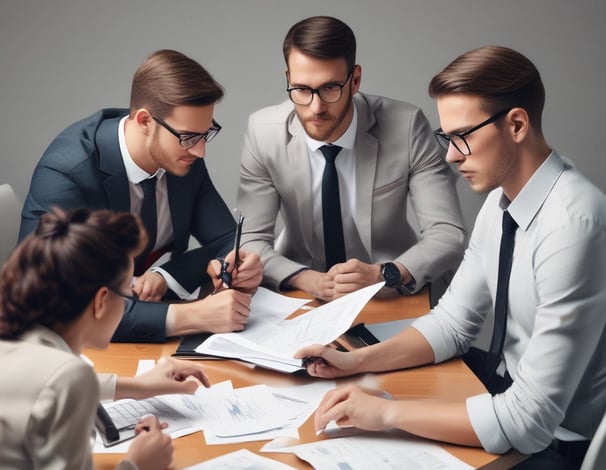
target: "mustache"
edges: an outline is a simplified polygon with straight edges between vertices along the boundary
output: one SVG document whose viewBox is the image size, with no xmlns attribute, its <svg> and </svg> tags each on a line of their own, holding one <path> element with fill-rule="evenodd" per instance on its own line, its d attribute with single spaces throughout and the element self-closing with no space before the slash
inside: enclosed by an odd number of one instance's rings
<svg viewBox="0 0 606 470">
<path fill-rule="evenodd" d="M 320 113 L 314 114 L 311 116 L 306 118 L 305 121 L 309 121 L 321 119 L 328 119 L 331 117 L 327 112 L 324 112 Z"/>
</svg>

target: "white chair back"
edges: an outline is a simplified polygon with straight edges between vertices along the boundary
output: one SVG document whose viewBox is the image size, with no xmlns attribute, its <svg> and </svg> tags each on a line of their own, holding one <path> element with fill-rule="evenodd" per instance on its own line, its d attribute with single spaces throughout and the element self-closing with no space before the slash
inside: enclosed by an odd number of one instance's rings
<svg viewBox="0 0 606 470">
<path fill-rule="evenodd" d="M 0 187 L 0 266 L 3 265 L 16 246 L 20 224 L 21 202 L 12 188 L 9 184 L 2 184 Z"/>
</svg>

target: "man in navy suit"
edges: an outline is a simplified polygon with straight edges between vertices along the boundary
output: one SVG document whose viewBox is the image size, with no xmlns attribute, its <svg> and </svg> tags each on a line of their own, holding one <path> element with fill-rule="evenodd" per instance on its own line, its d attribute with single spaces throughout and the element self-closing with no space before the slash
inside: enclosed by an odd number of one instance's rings
<svg viewBox="0 0 606 470">
<path fill-rule="evenodd" d="M 35 169 L 22 213 L 20 241 L 34 230 L 41 215 L 54 206 L 65 208 L 85 207 L 118 211 L 129 211 L 142 215 L 150 240 L 145 255 L 136 260 L 133 297 L 126 300 L 124 317 L 114 336 L 113 341 L 162 342 L 167 337 L 203 331 L 222 332 L 242 330 L 248 319 L 251 296 L 262 279 L 262 264 L 258 255 L 240 250 L 238 266 L 233 248 L 236 225 L 232 214 L 214 187 L 204 161 L 206 145 L 222 128 L 213 118 L 214 106 L 223 96 L 224 90 L 200 64 L 176 51 L 161 50 L 152 54 L 136 71 L 132 83 L 130 109 L 104 109 L 70 126 L 51 143 Z M 204 285 L 214 286 L 215 294 L 198 300 L 198 288 Z M 218 280 L 223 265 L 231 275 L 230 288 Z M 166 251 L 171 253 L 170 260 L 160 266 L 148 268 Z M 191 235 L 199 242 L 200 248 L 188 249 Z M 145 199 L 145 188 L 150 182 L 152 195 Z"/>
</svg>

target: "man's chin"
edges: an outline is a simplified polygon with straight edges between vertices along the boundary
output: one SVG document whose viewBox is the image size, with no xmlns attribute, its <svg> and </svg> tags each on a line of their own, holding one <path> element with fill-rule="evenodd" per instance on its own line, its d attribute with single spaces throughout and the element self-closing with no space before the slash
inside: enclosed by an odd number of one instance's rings
<svg viewBox="0 0 606 470">
<path fill-rule="evenodd" d="M 318 126 L 313 124 L 309 122 L 304 123 L 304 128 L 308 136 L 318 141 L 327 141 L 331 134 L 332 130 L 333 129 L 329 129 L 325 126 Z"/>
<path fill-rule="evenodd" d="M 165 168 L 165 171 L 171 175 L 180 177 L 185 176 L 189 173 L 191 169 L 191 165 L 187 166 L 180 165 L 178 166 L 174 166 L 169 168 Z"/>
</svg>

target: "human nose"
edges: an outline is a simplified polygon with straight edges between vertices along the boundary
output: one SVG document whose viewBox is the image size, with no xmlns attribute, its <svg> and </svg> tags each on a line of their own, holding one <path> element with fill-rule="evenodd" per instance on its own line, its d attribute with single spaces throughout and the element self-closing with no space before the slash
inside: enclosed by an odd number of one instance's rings
<svg viewBox="0 0 606 470">
<path fill-rule="evenodd" d="M 461 154 L 461 152 L 451 143 L 450 142 L 445 156 L 447 162 L 450 163 L 454 163 L 459 162 L 465 159 L 465 156 Z"/>
<path fill-rule="evenodd" d="M 188 153 L 198 158 L 204 158 L 205 156 L 206 141 L 203 138 L 192 147 L 188 149 Z"/>
<path fill-rule="evenodd" d="M 312 94 L 312 100 L 310 104 L 309 105 L 310 110 L 315 114 L 319 114 L 325 110 L 326 106 L 326 104 L 322 99 L 319 94 L 318 92 Z"/>
</svg>

